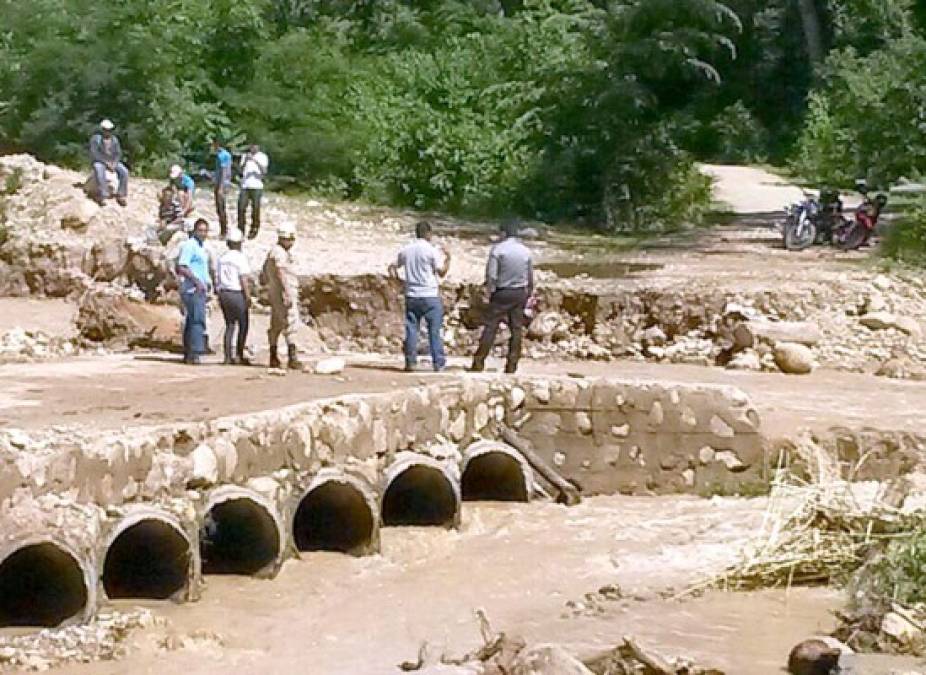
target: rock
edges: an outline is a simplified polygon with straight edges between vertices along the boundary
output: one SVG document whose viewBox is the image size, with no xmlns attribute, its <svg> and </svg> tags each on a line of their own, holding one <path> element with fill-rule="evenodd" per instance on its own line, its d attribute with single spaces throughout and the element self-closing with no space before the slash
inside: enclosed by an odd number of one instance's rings
<svg viewBox="0 0 926 675">
<path fill-rule="evenodd" d="M 813 371 L 814 365 L 814 360 L 812 351 L 807 347 L 803 345 L 795 343 L 784 342 L 776 345 L 773 352 L 775 363 L 782 372 L 789 374 L 807 374 Z"/>
<path fill-rule="evenodd" d="M 58 218 L 61 228 L 65 229 L 82 230 L 86 229 L 90 224 L 91 220 L 98 214 L 100 208 L 95 202 L 85 198 L 75 197 L 68 200 L 62 205 L 56 209 Z"/>
<path fill-rule="evenodd" d="M 885 614 L 882 620 L 881 627 L 881 631 L 885 634 L 902 643 L 909 643 L 923 638 L 923 631 L 900 613 L 895 611 L 892 611 Z"/>
<path fill-rule="evenodd" d="M 903 316 L 904 317 L 899 317 L 895 320 L 894 327 L 898 330 L 917 339 L 921 338 L 923 333 L 920 323 L 915 318 Z"/>
<path fill-rule="evenodd" d="M 735 355 L 733 359 L 727 363 L 726 368 L 734 370 L 762 371 L 762 364 L 759 355 L 754 351 L 745 351 Z"/>
<path fill-rule="evenodd" d="M 640 341 L 647 345 L 663 346 L 667 341 L 667 337 L 664 331 L 658 326 L 653 326 L 642 331 L 640 335 Z"/>
<path fill-rule="evenodd" d="M 559 341 L 567 339 L 570 334 L 570 324 L 562 315 L 554 311 L 545 311 L 540 313 L 531 321 L 528 331 L 528 338 L 536 340 Z"/>
<path fill-rule="evenodd" d="M 108 240 L 94 243 L 90 250 L 85 270 L 95 281 L 111 281 L 122 275 L 126 269 L 130 254 L 128 247 L 121 241 Z"/>
<path fill-rule="evenodd" d="M 748 468 L 740 459 L 736 452 L 725 450 L 724 451 L 716 452 L 715 455 L 714 460 L 723 464 L 730 472 L 739 472 Z"/>
<path fill-rule="evenodd" d="M 791 650 L 788 660 L 788 672 L 794 675 L 812 675 L 833 673 L 837 671 L 840 654 L 840 650 L 832 648 L 825 641 L 814 639 L 809 639 L 801 642 Z"/>
<path fill-rule="evenodd" d="M 218 480 L 218 464 L 216 456 L 210 447 L 204 444 L 200 444 L 192 453 L 192 460 L 193 464 L 191 481 L 201 486 L 215 484 Z"/>
<path fill-rule="evenodd" d="M 510 392 L 510 406 L 512 410 L 518 410 L 523 404 L 526 398 L 526 392 L 520 387 L 514 386 Z"/>
<path fill-rule="evenodd" d="M 756 344 L 763 342 L 772 345 L 782 342 L 788 342 L 810 346 L 816 346 L 822 339 L 822 333 L 816 324 L 804 321 L 770 321 L 762 319 L 754 319 L 743 325 L 754 335 Z"/>
<path fill-rule="evenodd" d="M 151 304 L 138 301 L 116 291 L 105 289 L 89 290 L 81 299 L 76 323 L 79 333 L 84 338 L 94 342 L 114 343 L 127 346 L 160 349 L 182 353 L 182 325 L 180 312 L 175 305 Z"/>
<path fill-rule="evenodd" d="M 884 311 L 867 313 L 858 320 L 864 326 L 873 330 L 881 330 L 895 327 L 897 318 L 894 314 Z"/>
<path fill-rule="evenodd" d="M 705 465 L 713 462 L 716 456 L 716 452 L 712 447 L 708 446 L 703 446 L 699 451 L 699 459 L 700 463 Z"/>
<path fill-rule="evenodd" d="M 896 379 L 926 380 L 926 368 L 906 356 L 893 357 L 883 362 L 877 371 L 875 375 Z"/>
<path fill-rule="evenodd" d="M 579 432 L 584 435 L 588 435 L 592 433 L 593 427 L 590 417 L 587 412 L 578 412 L 576 415 L 576 425 Z"/>
<path fill-rule="evenodd" d="M 585 665 L 567 652 L 560 645 L 544 644 L 539 644 L 523 649 L 512 663 L 509 672 L 513 675 L 593 675 L 592 671 L 588 669 Z"/>
<path fill-rule="evenodd" d="M 893 285 L 889 277 L 883 274 L 879 274 L 873 279 L 872 284 L 876 288 L 882 291 L 886 291 L 891 289 Z"/>
<path fill-rule="evenodd" d="M 334 375 L 342 372 L 346 366 L 346 362 L 343 358 L 337 357 L 332 357 L 317 362 L 314 367 L 314 373 L 318 375 Z"/>
</svg>

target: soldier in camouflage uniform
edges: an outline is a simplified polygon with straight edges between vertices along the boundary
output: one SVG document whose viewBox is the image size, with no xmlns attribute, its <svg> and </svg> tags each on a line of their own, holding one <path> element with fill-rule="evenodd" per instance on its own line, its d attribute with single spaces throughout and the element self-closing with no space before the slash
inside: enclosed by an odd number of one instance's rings
<svg viewBox="0 0 926 675">
<path fill-rule="evenodd" d="M 278 228 L 278 242 L 269 252 L 263 266 L 263 275 L 266 280 L 271 308 L 271 318 L 268 336 L 270 353 L 269 366 L 273 368 L 282 368 L 278 355 L 277 345 L 280 334 L 284 334 L 288 351 L 288 368 L 299 370 L 304 366 L 298 359 L 296 339 L 298 329 L 300 325 L 298 281 L 294 266 L 294 261 L 291 249 L 295 242 L 295 226 L 291 223 L 283 223 Z"/>
</svg>

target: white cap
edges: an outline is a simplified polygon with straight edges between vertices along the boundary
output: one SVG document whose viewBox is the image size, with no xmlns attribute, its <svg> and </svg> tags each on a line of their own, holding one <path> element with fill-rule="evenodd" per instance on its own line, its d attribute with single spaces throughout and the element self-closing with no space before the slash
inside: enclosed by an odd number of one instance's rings
<svg viewBox="0 0 926 675">
<path fill-rule="evenodd" d="M 239 243 L 243 241 L 243 235 L 240 229 L 236 228 L 232 228 L 228 230 L 226 237 L 226 241 L 230 243 Z"/>
<path fill-rule="evenodd" d="M 111 120 L 107 119 L 103 119 L 100 123 L 100 128 L 104 130 L 113 130 L 115 125 Z"/>
<path fill-rule="evenodd" d="M 175 164 L 170 167 L 169 174 L 170 179 L 176 179 L 180 177 L 182 173 L 182 169 L 180 165 Z"/>
<path fill-rule="evenodd" d="M 295 225 L 291 222 L 287 221 L 280 224 L 277 228 L 277 233 L 279 238 L 295 238 L 296 234 L 296 229 Z"/>
</svg>

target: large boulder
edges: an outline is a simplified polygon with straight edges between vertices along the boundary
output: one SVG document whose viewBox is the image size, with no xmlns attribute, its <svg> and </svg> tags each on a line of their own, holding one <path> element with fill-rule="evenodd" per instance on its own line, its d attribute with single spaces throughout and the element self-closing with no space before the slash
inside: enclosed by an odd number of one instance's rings
<svg viewBox="0 0 926 675">
<path fill-rule="evenodd" d="M 78 310 L 77 326 L 81 336 L 88 340 L 121 346 L 160 349 L 182 353 L 182 330 L 181 315 L 176 305 L 150 304 L 139 301 L 111 289 L 92 289 L 82 297 Z"/>
<path fill-rule="evenodd" d="M 742 325 L 752 334 L 756 343 L 763 342 L 773 345 L 782 342 L 796 343 L 810 347 L 814 346 L 822 340 L 822 335 L 818 327 L 811 322 L 799 321 L 770 321 L 762 319 L 754 319 Z"/>
<path fill-rule="evenodd" d="M 789 374 L 805 374 L 809 373 L 813 370 L 815 363 L 813 353 L 810 348 L 804 345 L 790 342 L 784 342 L 776 345 L 773 351 L 775 363 L 782 372 Z"/>
</svg>

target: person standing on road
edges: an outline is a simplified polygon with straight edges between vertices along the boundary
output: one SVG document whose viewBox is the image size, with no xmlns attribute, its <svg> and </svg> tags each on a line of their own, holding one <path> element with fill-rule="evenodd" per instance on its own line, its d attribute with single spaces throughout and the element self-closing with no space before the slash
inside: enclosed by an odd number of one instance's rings
<svg viewBox="0 0 926 675">
<path fill-rule="evenodd" d="M 120 206 L 126 206 L 129 173 L 122 160 L 122 151 L 118 137 L 113 134 L 114 126 L 113 122 L 108 119 L 103 119 L 100 124 L 100 131 L 92 136 L 89 145 L 89 151 L 97 192 L 97 200 L 101 207 L 110 196 L 110 188 L 106 175 L 107 171 L 115 172 L 118 177 L 118 185 L 116 199 Z"/>
<path fill-rule="evenodd" d="M 263 179 L 269 169 L 269 159 L 265 153 L 261 151 L 258 145 L 252 144 L 242 157 L 240 163 L 241 179 L 237 210 L 238 222 L 238 228 L 244 233 L 246 223 L 247 207 L 250 202 L 252 210 L 252 219 L 251 226 L 248 232 L 248 239 L 253 239 L 257 236 L 260 226 L 260 206 L 264 186 Z"/>
<path fill-rule="evenodd" d="M 296 230 L 293 223 L 283 223 L 277 228 L 278 242 L 268 253 L 262 269 L 263 276 L 267 285 L 271 311 L 271 318 L 268 336 L 270 355 L 269 368 L 281 368 L 277 347 L 279 336 L 283 334 L 287 344 L 288 368 L 301 371 L 303 364 L 298 360 L 297 333 L 300 324 L 299 307 L 299 290 L 292 249 L 295 242 Z"/>
<path fill-rule="evenodd" d="M 474 372 L 484 371 L 485 360 L 492 349 L 500 321 L 504 318 L 511 330 L 505 369 L 506 373 L 515 373 L 521 353 L 522 335 L 525 319 L 524 310 L 534 288 L 531 252 L 518 238 L 518 225 L 509 221 L 502 228 L 504 239 L 492 247 L 486 269 L 486 286 L 490 299 L 486 312 L 484 328 L 470 370 Z"/>
<path fill-rule="evenodd" d="M 446 361 L 441 334 L 443 315 L 443 306 L 439 291 L 439 278 L 446 276 L 450 262 L 450 255 L 446 247 L 441 246 L 440 250 L 431 243 L 432 228 L 429 222 L 421 221 L 415 226 L 416 240 L 402 248 L 398 255 L 397 262 L 390 265 L 388 269 L 391 277 L 399 279 L 398 268 L 405 268 L 405 335 L 404 350 L 406 371 L 414 371 L 417 361 L 418 334 L 422 317 L 427 323 L 430 350 L 433 369 L 436 373 L 444 369 Z"/>
<path fill-rule="evenodd" d="M 226 200 L 227 188 L 231 185 L 232 163 L 232 156 L 223 146 L 220 139 L 216 137 L 212 141 L 212 150 L 216 158 L 216 162 L 213 174 L 215 205 L 220 227 L 220 236 L 224 238 L 228 232 Z"/>
<path fill-rule="evenodd" d="M 250 360 L 244 355 L 249 325 L 249 306 L 250 302 L 249 283 L 250 267 L 247 259 L 241 251 L 243 236 L 239 229 L 234 228 L 226 234 L 227 251 L 219 259 L 217 265 L 217 288 L 220 306 L 225 320 L 224 347 L 224 364 L 233 364 L 250 365 Z M 233 342 L 237 326 L 236 347 L 233 352 Z"/>
<path fill-rule="evenodd" d="M 183 334 L 184 362 L 191 365 L 199 365 L 201 356 L 206 350 L 205 340 L 206 326 L 206 306 L 208 294 L 213 285 L 209 254 L 204 244 L 209 231 L 209 223 L 201 218 L 195 222 L 192 237 L 184 243 L 181 249 L 177 265 L 178 274 L 182 279 L 181 296 L 185 310 L 185 318 Z"/>
</svg>

